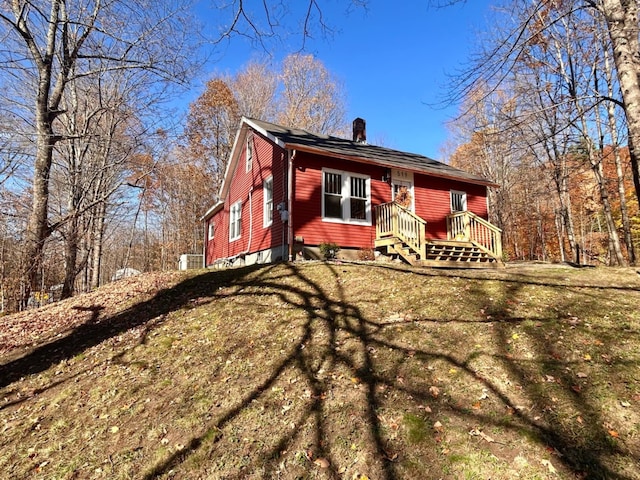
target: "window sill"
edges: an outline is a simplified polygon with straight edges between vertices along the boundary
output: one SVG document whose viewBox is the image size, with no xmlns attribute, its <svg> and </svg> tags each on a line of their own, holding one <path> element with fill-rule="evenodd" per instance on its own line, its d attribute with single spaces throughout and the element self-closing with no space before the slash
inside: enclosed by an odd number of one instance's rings
<svg viewBox="0 0 640 480">
<path fill-rule="evenodd" d="M 371 220 L 368 219 L 364 220 L 349 219 L 349 220 L 335 218 L 327 217 L 323 217 L 321 222 L 331 223 L 335 223 L 348 225 L 371 226 L 372 224 Z"/>
</svg>

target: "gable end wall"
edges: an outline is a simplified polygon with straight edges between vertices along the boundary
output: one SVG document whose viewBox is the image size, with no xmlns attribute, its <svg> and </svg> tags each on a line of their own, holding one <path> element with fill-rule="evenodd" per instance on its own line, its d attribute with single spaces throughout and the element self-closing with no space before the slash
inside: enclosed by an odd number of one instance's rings
<svg viewBox="0 0 640 480">
<path fill-rule="evenodd" d="M 285 192 L 286 166 L 286 154 L 282 148 L 272 143 L 257 132 L 250 134 L 253 141 L 253 159 L 251 171 L 246 172 L 246 141 L 242 141 L 239 159 L 233 170 L 229 172 L 231 182 L 224 203 L 224 207 L 207 222 L 205 234 L 208 234 L 208 224 L 213 221 L 215 232 L 213 241 L 207 238 L 206 257 L 206 265 L 212 265 L 217 260 L 271 249 L 282 245 L 286 240 L 286 225 L 281 221 L 279 213 L 275 208 L 280 202 L 286 202 Z M 273 224 L 264 228 L 264 200 L 263 183 L 269 176 L 273 176 Z M 229 242 L 229 233 L 230 207 L 239 200 L 242 201 L 241 230 L 240 239 Z"/>
</svg>

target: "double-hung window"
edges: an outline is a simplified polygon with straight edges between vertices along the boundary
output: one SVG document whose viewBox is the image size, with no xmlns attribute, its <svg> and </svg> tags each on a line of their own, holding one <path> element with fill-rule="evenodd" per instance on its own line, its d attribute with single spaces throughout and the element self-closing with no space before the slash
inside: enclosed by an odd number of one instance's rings
<svg viewBox="0 0 640 480">
<path fill-rule="evenodd" d="M 273 224 L 273 177 L 268 177 L 263 183 L 263 226 L 267 227 Z"/>
<path fill-rule="evenodd" d="M 214 227 L 215 229 L 213 221 L 210 221 L 208 224 L 208 240 L 213 240 L 214 236 L 214 231 L 215 233 Z"/>
<path fill-rule="evenodd" d="M 451 207 L 451 212 L 453 213 L 467 210 L 467 197 L 466 192 L 460 191 L 452 190 L 450 191 Z"/>
<path fill-rule="evenodd" d="M 230 212 L 230 216 L 229 237 L 230 241 L 236 240 L 240 238 L 241 234 L 241 224 L 242 202 L 238 201 L 231 205 Z"/>
<path fill-rule="evenodd" d="M 370 176 L 341 171 L 331 170 L 323 170 L 323 185 L 322 216 L 325 221 L 334 221 L 350 223 L 371 223 L 370 192 Z"/>
</svg>

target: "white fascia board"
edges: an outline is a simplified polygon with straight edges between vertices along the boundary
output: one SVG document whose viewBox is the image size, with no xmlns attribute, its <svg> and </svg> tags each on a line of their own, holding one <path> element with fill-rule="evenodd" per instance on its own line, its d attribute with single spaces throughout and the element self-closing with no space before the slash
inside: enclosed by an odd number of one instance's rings
<svg viewBox="0 0 640 480">
<path fill-rule="evenodd" d="M 204 221 L 209 219 L 210 218 L 221 209 L 224 205 L 224 201 L 219 201 L 209 208 L 205 213 L 200 219 L 200 221 Z"/>
<path fill-rule="evenodd" d="M 223 178 L 223 182 L 220 188 L 218 195 L 220 199 L 224 199 L 230 183 L 230 174 L 235 170 L 235 166 L 237 165 L 241 150 L 238 146 L 243 144 L 240 141 L 241 134 L 247 130 L 244 127 L 244 116 L 236 133 L 236 134 L 228 162 L 226 167 L 225 174 Z"/>
</svg>

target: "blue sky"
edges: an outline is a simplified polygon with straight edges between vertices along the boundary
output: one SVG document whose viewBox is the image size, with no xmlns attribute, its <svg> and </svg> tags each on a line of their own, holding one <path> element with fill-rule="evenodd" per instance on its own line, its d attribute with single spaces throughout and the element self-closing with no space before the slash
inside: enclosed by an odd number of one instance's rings
<svg viewBox="0 0 640 480">
<path fill-rule="evenodd" d="M 442 159 L 441 148 L 447 138 L 446 121 L 456 114 L 456 107 L 435 107 L 445 95 L 449 75 L 462 67 L 476 47 L 478 33 L 486 28 L 485 23 L 490 11 L 491 0 L 472 0 L 444 8 L 428 7 L 428 0 L 370 0 L 367 9 L 355 9 L 348 13 L 345 9 L 348 2 L 332 0 L 322 3 L 326 20 L 336 32 L 331 38 L 314 38 L 307 41 L 305 50 L 320 59 L 331 72 L 340 79 L 346 88 L 347 120 L 360 116 L 367 121 L 367 135 L 369 142 Z M 260 48 L 241 38 L 236 38 L 217 53 L 215 62 L 207 69 L 205 80 L 218 72 L 233 73 L 253 58 L 259 58 L 264 53 Z M 275 61 L 300 48 L 300 37 L 291 37 L 289 46 L 274 47 Z M 207 23 L 220 25 L 219 13 L 216 17 L 212 17 Z M 197 96 L 202 90 L 191 92 Z"/>
</svg>

